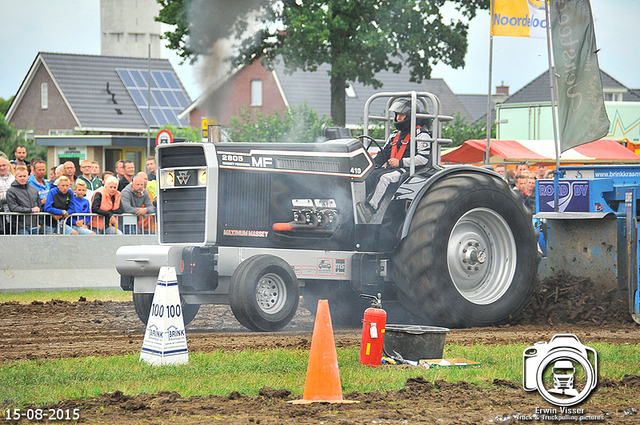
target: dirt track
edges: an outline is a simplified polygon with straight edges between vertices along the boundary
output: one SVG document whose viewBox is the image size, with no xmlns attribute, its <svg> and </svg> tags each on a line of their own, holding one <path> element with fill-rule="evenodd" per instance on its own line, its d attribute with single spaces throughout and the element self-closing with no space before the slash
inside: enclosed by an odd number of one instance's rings
<svg viewBox="0 0 640 425">
<path fill-rule="evenodd" d="M 227 397 L 193 397 L 186 399 L 175 393 L 128 395 L 117 392 L 81 401 L 63 401 L 52 408 L 80 408 L 85 423 L 229 423 L 284 424 L 311 423 L 367 424 L 378 423 L 402 424 L 419 423 L 516 423 L 515 414 L 532 415 L 537 407 L 551 408 L 538 395 L 524 392 L 520 383 L 496 380 L 485 389 L 466 383 L 431 382 L 418 377 L 409 381 L 402 390 L 383 393 L 345 394 L 345 398 L 361 401 L 355 405 L 331 405 L 293 406 L 285 401 L 295 398 L 284 389 L 263 388 L 259 397 L 246 397 L 234 392 Z M 23 305 L 8 303 L 0 304 L 0 364 L 21 360 L 139 353 L 145 329 L 137 318 L 131 302 L 70 302 L 53 301 Z M 589 283 L 565 280 L 541 284 L 536 290 L 532 304 L 524 311 L 521 319 L 513 324 L 495 328 L 455 329 L 447 337 L 447 343 L 466 345 L 477 343 L 492 344 L 530 343 L 548 340 L 557 333 L 575 333 L 583 343 L 605 342 L 617 345 L 632 344 L 640 347 L 640 326 L 630 321 L 622 305 L 611 296 L 591 288 Z M 228 350 L 257 349 L 278 347 L 309 349 L 314 318 L 303 307 L 282 333 L 253 334 L 240 326 L 227 306 L 203 306 L 196 318 L 187 328 L 189 352 L 207 352 L 221 348 Z M 587 414 L 606 417 L 606 423 L 640 423 L 640 376 L 634 375 L 617 382 L 603 379 L 587 401 L 579 405 Z M 338 329 L 334 330 L 337 346 L 357 346 L 360 342 L 360 329 Z M 588 295 L 576 300 L 567 287 L 585 284 Z"/>
<path fill-rule="evenodd" d="M 81 357 L 93 355 L 113 355 L 139 352 L 146 329 L 136 316 L 132 302 L 77 301 L 72 303 L 53 300 L 48 302 L 25 305 L 8 303 L 0 304 L 0 333 L 3 337 L 0 342 L 0 362 L 35 359 Z M 207 305 L 202 307 L 196 318 L 187 328 L 189 350 L 193 352 L 207 352 L 218 349 L 232 350 L 280 348 L 309 349 L 313 327 L 313 316 L 302 307 L 290 324 L 280 333 L 253 333 L 245 329 L 235 320 L 229 307 Z M 556 333 L 575 333 L 582 342 L 606 342 L 614 344 L 640 344 L 640 326 L 628 322 L 599 325 L 584 323 L 573 324 L 561 323 L 553 326 L 548 324 L 529 325 L 521 324 L 487 328 L 456 329 L 447 335 L 447 343 L 465 345 L 477 343 L 489 344 L 530 343 L 537 341 L 548 341 Z M 361 329 L 334 328 L 336 345 L 346 347 L 360 345 Z"/>
</svg>

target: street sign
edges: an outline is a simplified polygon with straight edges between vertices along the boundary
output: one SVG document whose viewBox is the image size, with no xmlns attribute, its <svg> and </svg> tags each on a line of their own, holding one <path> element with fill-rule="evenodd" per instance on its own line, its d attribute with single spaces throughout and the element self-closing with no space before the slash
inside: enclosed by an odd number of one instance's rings
<svg viewBox="0 0 640 425">
<path fill-rule="evenodd" d="M 163 144 L 169 144 L 173 143 L 173 137 L 172 133 L 168 130 L 167 129 L 163 129 L 157 134 L 156 139 L 156 144 L 157 146 Z"/>
<path fill-rule="evenodd" d="M 202 142 L 208 142 L 209 137 L 208 128 L 208 122 L 207 118 L 203 118 L 205 117 L 201 118 L 202 128 Z"/>
</svg>

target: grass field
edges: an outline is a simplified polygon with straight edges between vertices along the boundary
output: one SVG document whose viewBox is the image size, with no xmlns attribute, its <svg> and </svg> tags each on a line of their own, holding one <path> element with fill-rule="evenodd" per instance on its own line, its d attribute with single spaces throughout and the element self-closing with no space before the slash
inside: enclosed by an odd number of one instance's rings
<svg viewBox="0 0 640 425">
<path fill-rule="evenodd" d="M 22 304 L 28 304 L 34 301 L 40 301 L 45 302 L 54 299 L 71 302 L 76 302 L 80 297 L 84 297 L 88 301 L 100 300 L 105 301 L 131 301 L 132 297 L 131 292 L 115 289 L 109 290 L 78 289 L 80 290 L 60 291 L 51 292 L 49 291 L 34 291 L 22 292 L 0 293 L 0 303 L 9 302 L 18 302 Z"/>
<path fill-rule="evenodd" d="M 0 364 L 0 403 L 14 407 L 23 406 L 27 403 L 40 406 L 68 399 L 84 398 L 118 390 L 130 395 L 163 391 L 176 391 L 184 397 L 195 395 L 227 395 L 233 391 L 250 396 L 257 395 L 260 388 L 267 386 L 277 389 L 286 388 L 295 395 L 303 394 L 309 351 L 274 349 L 270 350 L 220 351 L 190 353 L 189 364 L 178 366 L 153 367 L 139 361 L 139 355 L 103 357 L 98 356 L 49 360 L 27 360 Z M 480 367 L 434 368 L 427 370 L 421 367 L 388 365 L 375 368 L 359 365 L 359 348 L 337 348 L 340 375 L 344 393 L 399 390 L 409 377 L 424 376 L 428 381 L 443 380 L 451 382 L 466 381 L 487 387 L 496 378 L 509 380 L 521 385 L 523 344 L 493 345 L 478 344 L 471 346 L 446 344 L 444 358 L 464 358 L 481 363 Z M 598 376 L 618 380 L 626 374 L 640 374 L 640 351 L 636 345 L 618 345 L 591 343 L 598 354 Z M 76 301 L 80 298 L 121 301 L 130 301 L 130 293 L 116 290 L 104 291 L 79 290 L 66 292 L 35 292 L 0 294 L 0 303 L 9 302 L 30 303 L 35 300 L 46 301 L 53 299 Z"/>
<path fill-rule="evenodd" d="M 154 367 L 139 361 L 139 355 L 23 361 L 0 365 L 0 400 L 11 400 L 12 405 L 19 406 L 29 403 L 41 405 L 67 399 L 82 398 L 120 390 L 126 394 L 135 395 L 142 392 L 176 391 L 184 397 L 195 395 L 226 395 L 236 390 L 245 395 L 256 395 L 263 386 L 288 389 L 294 394 L 303 394 L 309 351 L 279 350 L 230 352 L 192 353 L 187 365 Z M 522 352 L 526 347 L 522 345 L 495 346 L 477 345 L 466 347 L 453 345 L 446 348 L 444 357 L 462 357 L 482 363 L 480 367 L 466 367 L 431 369 L 409 366 L 384 366 L 373 368 L 359 365 L 359 348 L 337 349 L 342 386 L 345 393 L 396 390 L 402 388 L 409 377 L 423 376 L 430 381 L 441 379 L 451 382 L 462 380 L 484 386 L 497 378 L 510 380 L 520 384 L 522 377 Z M 626 374 L 640 374 L 640 351 L 635 346 L 613 346 L 606 344 L 593 344 L 599 355 L 599 376 L 619 380 Z"/>
</svg>

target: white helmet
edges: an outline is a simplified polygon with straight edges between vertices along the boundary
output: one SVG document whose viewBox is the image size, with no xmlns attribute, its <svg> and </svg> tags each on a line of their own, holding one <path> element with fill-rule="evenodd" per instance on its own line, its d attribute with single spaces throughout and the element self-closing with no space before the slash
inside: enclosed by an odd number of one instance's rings
<svg viewBox="0 0 640 425">
<path fill-rule="evenodd" d="M 394 101 L 389 109 L 390 113 L 391 112 L 407 115 L 407 116 L 411 115 L 411 99 L 407 98 L 399 98 Z M 423 113 L 424 109 L 421 101 L 416 101 L 416 113 Z"/>
</svg>

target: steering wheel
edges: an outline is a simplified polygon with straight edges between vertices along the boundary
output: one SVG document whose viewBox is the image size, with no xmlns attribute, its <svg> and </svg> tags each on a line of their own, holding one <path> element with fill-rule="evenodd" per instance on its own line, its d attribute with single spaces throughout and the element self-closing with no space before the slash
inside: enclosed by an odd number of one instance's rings
<svg viewBox="0 0 640 425">
<path fill-rule="evenodd" d="M 370 147 L 371 147 L 372 142 L 374 144 L 382 151 L 383 149 L 377 141 L 377 140 L 370 136 L 366 135 L 362 135 L 357 138 L 361 139 L 365 139 L 369 140 L 369 144 L 364 148 L 367 150 L 368 153 Z"/>
</svg>

